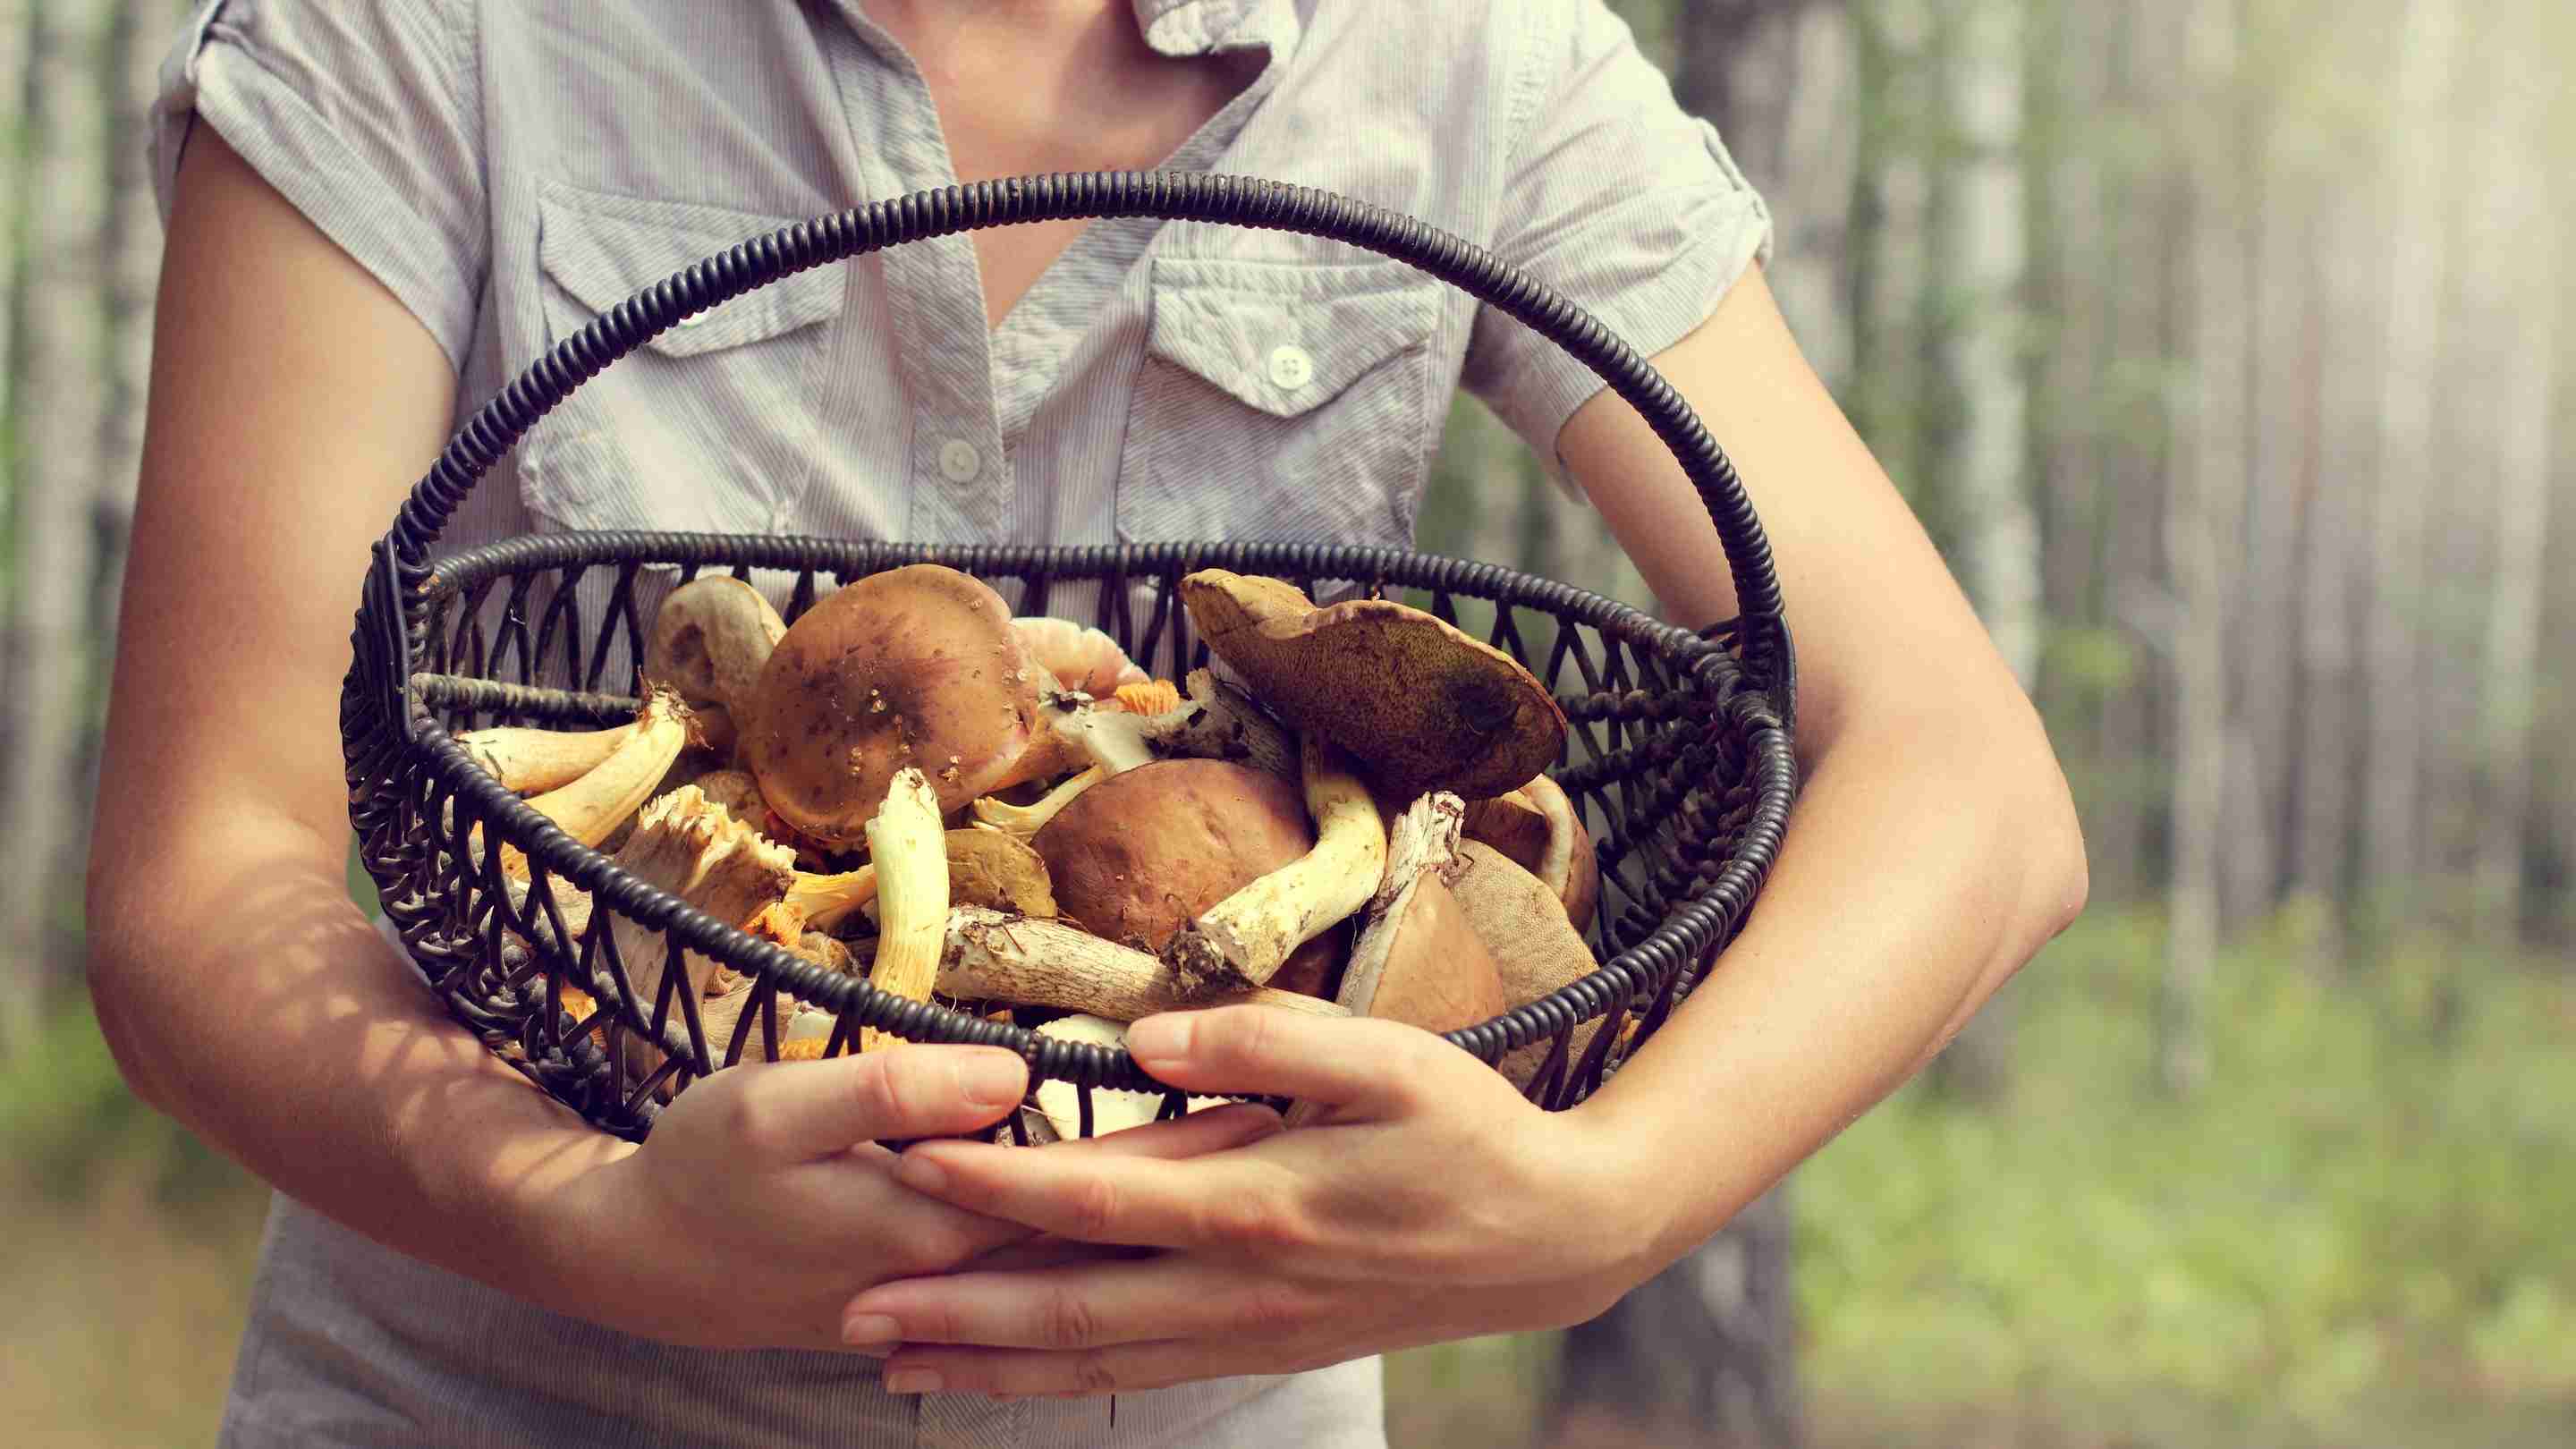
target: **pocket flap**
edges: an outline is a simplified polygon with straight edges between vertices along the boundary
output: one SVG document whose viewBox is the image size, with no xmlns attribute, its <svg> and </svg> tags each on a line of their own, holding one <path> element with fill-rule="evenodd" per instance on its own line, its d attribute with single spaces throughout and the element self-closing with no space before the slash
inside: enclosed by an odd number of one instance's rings
<svg viewBox="0 0 2576 1449">
<path fill-rule="evenodd" d="M 702 204 L 653 200 L 589 191 L 550 181 L 540 188 L 539 261 L 547 275 L 594 314 L 604 313 L 643 290 L 737 244 L 806 219 L 773 217 Z M 675 324 L 646 345 L 668 356 L 689 356 L 766 339 L 832 318 L 841 310 L 845 280 L 839 267 L 825 265 L 784 278 Z"/>
<path fill-rule="evenodd" d="M 1403 263 L 1389 260 L 1317 264 L 1160 256 L 1154 258 L 1148 354 L 1189 371 L 1261 412 L 1293 417 L 1326 403 L 1371 369 L 1410 349 L 1426 345 L 1438 313 L 1440 282 Z"/>
</svg>

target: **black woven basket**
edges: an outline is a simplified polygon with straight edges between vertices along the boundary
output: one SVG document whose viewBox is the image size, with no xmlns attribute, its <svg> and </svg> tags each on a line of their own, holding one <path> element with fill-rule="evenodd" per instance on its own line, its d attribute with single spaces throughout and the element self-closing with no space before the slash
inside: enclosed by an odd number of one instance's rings
<svg viewBox="0 0 2576 1449">
<path fill-rule="evenodd" d="M 1066 1041 L 942 1005 L 915 1004 L 811 965 L 634 879 L 530 809 L 466 758 L 452 734 L 497 723 L 597 726 L 630 718 L 639 702 L 605 677 L 610 659 L 642 659 L 648 589 L 714 569 L 789 588 L 788 620 L 847 580 L 912 562 L 938 561 L 1021 593 L 1019 612 L 1045 613 L 1052 588 L 1099 583 L 1096 622 L 1135 657 L 1207 662 L 1176 599 L 1179 578 L 1202 566 L 1278 575 L 1314 592 L 1336 583 L 1409 597 L 1520 658 L 1554 693 L 1574 727 L 1556 777 L 1594 834 L 1603 877 L 1591 975 L 1447 1039 L 1490 1064 L 1533 1041 L 1555 1043 L 1527 1093 L 1550 1109 L 1581 1101 L 1659 1026 L 1743 923 L 1777 851 L 1793 797 L 1794 660 L 1767 546 L 1732 467 L 1684 401 L 1637 354 L 1587 313 L 1462 239 L 1341 196 L 1251 178 L 1155 171 L 1030 177 L 942 188 L 795 224 L 705 259 L 624 301 L 528 367 L 461 428 L 377 545 L 358 614 L 341 712 L 353 824 L 382 905 L 432 992 L 493 1050 L 598 1127 L 640 1141 L 671 1089 L 739 1060 L 775 1058 L 781 990 L 838 1014 L 828 1053 L 852 1050 L 862 1025 L 918 1042 L 1001 1044 L 1029 1060 L 1033 1078 L 1075 1085 L 1087 1136 L 1093 1087 L 1164 1092 L 1163 1114 L 1183 1111 L 1184 1096 L 1145 1075 L 1126 1052 Z M 466 492 L 544 415 L 585 381 L 685 317 L 793 274 L 910 241 L 997 225 L 1101 216 L 1212 221 L 1330 238 L 1404 261 L 1519 319 L 1583 362 L 1642 414 L 1688 472 L 1722 535 L 1742 613 L 1702 636 L 1573 587 L 1490 565 L 1402 550 L 1237 541 L 1104 547 L 964 547 L 769 536 L 594 531 L 523 536 L 433 562 L 429 550 Z M 709 1036 L 676 968 L 640 1001 L 609 929 L 612 912 L 659 933 L 671 960 L 694 949 L 753 977 L 757 995 L 730 1038 Z M 505 887 L 495 837 L 525 851 L 530 881 L 519 906 Z M 638 1077 L 618 1048 L 632 1032 L 668 1053 L 660 1069 Z M 564 887 L 590 894 L 588 927 L 568 930 Z M 1576 1026 L 1606 1018 L 1579 1058 L 1568 1051 Z M 568 984 L 595 1003 L 580 1019 L 563 1009 Z M 607 607 L 585 619 L 580 584 Z"/>
</svg>

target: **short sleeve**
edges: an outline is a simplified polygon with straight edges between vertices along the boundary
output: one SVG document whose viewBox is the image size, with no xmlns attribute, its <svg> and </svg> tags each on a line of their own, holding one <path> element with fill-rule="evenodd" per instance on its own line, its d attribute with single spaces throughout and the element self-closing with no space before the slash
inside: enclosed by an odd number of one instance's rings
<svg viewBox="0 0 2576 1449">
<path fill-rule="evenodd" d="M 1766 204 L 1741 173 L 1712 125 L 1680 109 L 1667 77 L 1640 52 L 1629 26 L 1598 0 L 1538 0 L 1521 120 L 1509 163 L 1492 251 L 1591 313 L 1642 356 L 1651 357 L 1680 341 L 1706 320 L 1745 269 L 1769 254 L 1773 224 Z M 1581 499 L 1555 452 L 1556 435 L 1572 414 L 1606 385 L 1597 374 L 1517 318 L 1483 307 L 1474 325 L 1461 381 L 1538 453 L 1561 488 Z"/>
<path fill-rule="evenodd" d="M 151 116 L 152 169 L 163 222 L 169 219 L 181 149 L 200 118 L 322 231 L 380 281 L 424 324 L 460 371 L 470 345 L 489 250 L 479 91 L 473 68 L 472 0 L 202 0 L 162 65 Z"/>
</svg>

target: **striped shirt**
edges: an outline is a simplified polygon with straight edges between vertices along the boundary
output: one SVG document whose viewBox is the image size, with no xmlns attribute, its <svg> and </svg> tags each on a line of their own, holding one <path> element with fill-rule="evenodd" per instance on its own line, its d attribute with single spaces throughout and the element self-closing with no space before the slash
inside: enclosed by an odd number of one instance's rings
<svg viewBox="0 0 2576 1449">
<path fill-rule="evenodd" d="M 1092 221 L 996 326 L 987 324 L 971 238 L 941 237 L 795 276 L 688 319 L 582 386 L 476 487 L 441 540 L 440 551 L 549 528 L 642 528 L 987 543 L 1077 544 L 1247 538 L 1407 546 L 1453 393 L 1469 388 L 1550 462 L 1557 429 L 1602 383 L 1542 337 L 1407 265 L 1333 241 L 1222 224 Z M 809 217 L 956 181 L 922 75 L 855 0 L 603 4 L 600 0 L 208 0 L 180 34 L 164 66 L 152 143 L 164 205 L 191 120 L 201 118 L 419 318 L 460 374 L 459 423 L 539 355 L 623 298 L 737 242 Z M 1257 77 L 1163 164 L 1316 186 L 1416 216 L 1529 269 L 1650 356 L 1690 332 L 1769 243 L 1770 217 L 1709 126 L 1686 113 L 1603 0 L 1131 0 L 1143 37 L 1166 56 L 1240 52 Z M 1108 1402 L 886 1396 L 863 1357 L 674 1350 L 557 1317 L 396 1254 L 284 1198 L 275 1207 L 226 1419 L 226 1444 L 729 1445 L 1381 1444 L 1375 1360 L 1287 1378 L 1223 1380 L 1127 1396 Z"/>
</svg>

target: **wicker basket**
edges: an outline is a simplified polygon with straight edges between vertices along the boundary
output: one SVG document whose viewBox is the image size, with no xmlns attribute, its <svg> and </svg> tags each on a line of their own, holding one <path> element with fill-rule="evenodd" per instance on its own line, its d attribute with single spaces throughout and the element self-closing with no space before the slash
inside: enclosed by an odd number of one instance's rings
<svg viewBox="0 0 2576 1449">
<path fill-rule="evenodd" d="M 1636 353 L 1581 310 L 1461 239 L 1342 197 L 1251 178 L 1160 171 L 1032 177 L 944 188 L 802 222 L 708 258 L 624 301 L 535 362 L 461 428 L 373 552 L 341 705 L 352 821 L 383 908 L 431 990 L 494 1051 L 601 1129 L 640 1140 L 671 1090 L 735 1061 L 775 1057 L 782 990 L 838 1014 L 829 1052 L 852 1050 L 862 1025 L 918 1042 L 1001 1044 L 1030 1061 L 1033 1080 L 1073 1084 L 1088 1134 L 1094 1088 L 1161 1091 L 1166 1116 L 1185 1099 L 1142 1073 L 1128 1054 L 878 992 L 859 978 L 824 971 L 629 876 L 549 823 L 471 763 L 452 735 L 499 722 L 595 727 L 632 717 L 638 703 L 604 676 L 607 660 L 642 658 L 648 588 L 714 569 L 789 589 L 788 619 L 850 579 L 912 562 L 938 561 L 1019 593 L 1020 612 L 1047 613 L 1049 592 L 1096 582 L 1096 623 L 1136 656 L 1207 662 L 1176 599 L 1179 578 L 1203 566 L 1277 575 L 1314 592 L 1337 583 L 1410 598 L 1520 658 L 1555 694 L 1573 726 L 1567 757 L 1554 771 L 1597 842 L 1603 886 L 1588 977 L 1446 1038 L 1489 1064 L 1534 1041 L 1555 1043 L 1528 1094 L 1550 1109 L 1577 1103 L 1654 1031 L 1743 924 L 1777 851 L 1797 784 L 1791 747 L 1795 666 L 1767 546 L 1731 466 L 1684 402 Z M 1304 232 L 1400 259 L 1519 319 L 1582 361 L 1646 417 L 1695 482 L 1724 540 L 1742 614 L 1702 636 L 1576 588 L 1490 565 L 1401 550 L 1238 541 L 1105 547 L 962 547 L 789 537 L 627 532 L 540 533 L 433 560 L 429 549 L 467 491 L 539 418 L 588 379 L 686 316 L 796 273 L 910 241 L 989 226 L 1081 217 L 1189 219 Z M 754 978 L 756 995 L 732 1037 L 709 1037 L 676 969 L 640 1001 L 610 935 L 612 913 L 659 933 L 671 957 L 693 949 Z M 530 879 L 520 906 L 505 889 L 494 837 L 524 850 Z M 660 1069 L 637 1077 L 617 1047 L 632 1032 L 668 1053 Z M 567 930 L 565 886 L 589 893 L 589 926 Z M 1607 1018 L 1579 1058 L 1567 1050 L 1577 1025 Z M 579 1017 L 564 1009 L 569 985 L 594 1003 Z"/>
</svg>

